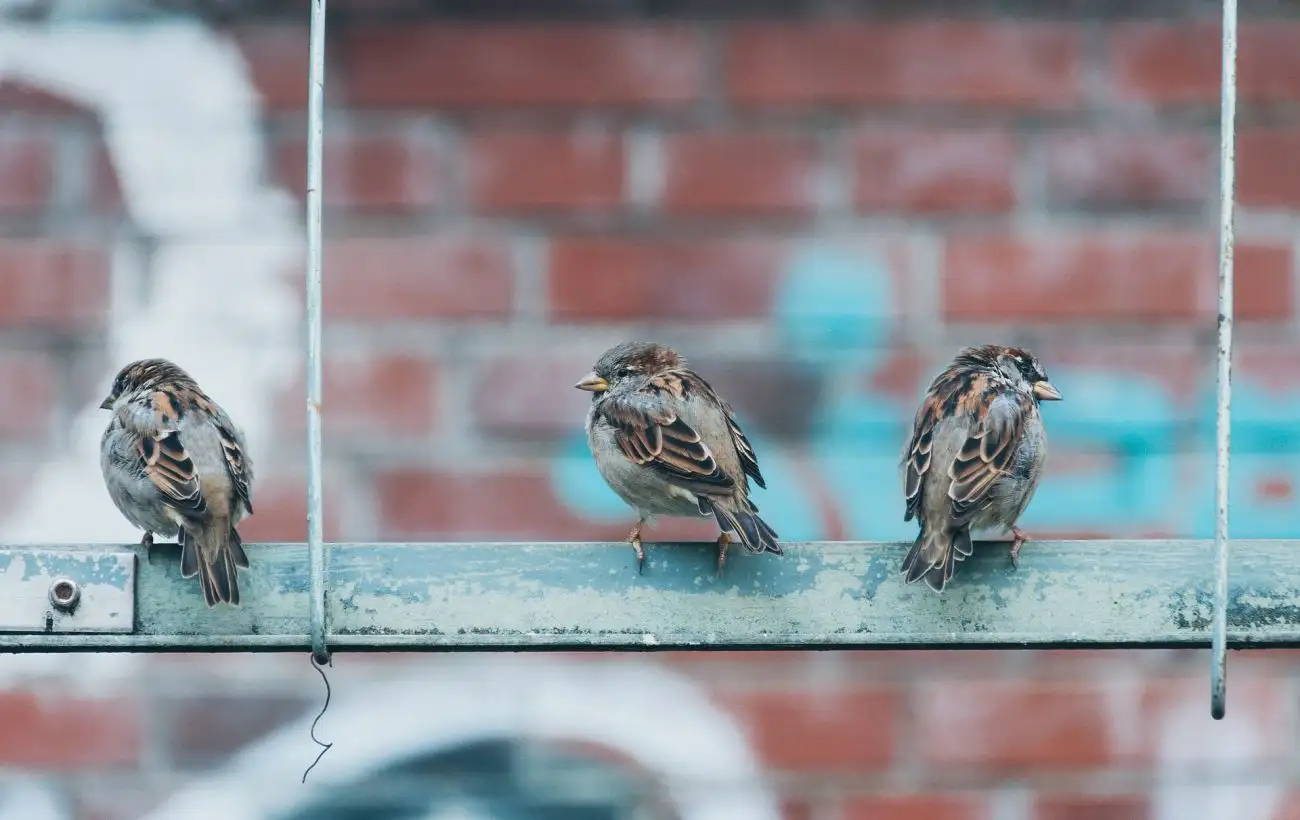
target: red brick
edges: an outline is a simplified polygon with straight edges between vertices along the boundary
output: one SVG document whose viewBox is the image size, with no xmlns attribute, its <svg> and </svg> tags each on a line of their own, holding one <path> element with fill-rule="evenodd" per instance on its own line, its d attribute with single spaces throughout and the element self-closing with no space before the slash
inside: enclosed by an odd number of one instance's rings
<svg viewBox="0 0 1300 820">
<path fill-rule="evenodd" d="M 1022 772 L 1097 767 L 1109 762 L 1114 751 L 1110 734 L 1108 705 L 1104 693 L 1096 688 L 1068 684 L 966 681 L 925 684 L 917 692 L 914 700 L 920 751 L 928 765 L 967 766 Z"/>
<path fill-rule="evenodd" d="M 940 795 L 875 795 L 853 798 L 845 803 L 843 820 L 985 820 L 991 816 L 982 799 L 970 796 Z"/>
<path fill-rule="evenodd" d="M 594 350 L 587 356 L 556 357 L 540 352 L 537 356 L 494 360 L 485 364 L 475 380 L 473 398 L 475 408 L 474 423 L 484 434 L 516 438 L 552 438 L 571 433 L 580 428 L 591 400 L 590 395 L 569 387 L 588 372 L 601 351 Z"/>
<path fill-rule="evenodd" d="M 609 210 L 617 208 L 623 200 L 625 157 L 621 134 L 604 129 L 578 129 L 569 131 L 491 131 L 472 134 L 467 140 L 467 179 L 468 197 L 473 206 L 483 212 L 542 210 L 546 209 Z"/>
<path fill-rule="evenodd" d="M 92 167 L 90 181 L 91 192 L 90 197 L 94 209 L 101 213 L 120 214 L 124 206 L 123 192 L 113 159 L 101 135 L 97 135 L 92 149 Z"/>
<path fill-rule="evenodd" d="M 384 322 L 407 319 L 503 317 L 511 311 L 513 294 L 513 261 L 508 246 L 484 239 L 446 237 L 398 239 L 346 239 L 329 243 L 325 253 L 328 273 L 324 276 L 323 306 L 326 318 Z"/>
<path fill-rule="evenodd" d="M 1073 131 L 1049 135 L 1044 144 L 1046 194 L 1052 203 L 1070 206 L 1093 206 L 1200 205 L 1217 193 L 1217 148 L 1209 133 L 1161 133 L 1108 130 L 1101 132 Z"/>
<path fill-rule="evenodd" d="M 1175 104 L 1218 104 L 1221 78 L 1220 26 L 1212 23 L 1172 24 L 1168 22 L 1120 24 L 1112 28 L 1106 68 L 1114 94 L 1121 100 Z M 1294 80 L 1300 73 L 1300 23 L 1284 20 L 1240 24 L 1238 50 L 1238 94 L 1240 103 L 1300 100 L 1300 88 Z"/>
<path fill-rule="evenodd" d="M 8 350 L 0 352 L 0 383 L 5 387 L 0 393 L 0 436 L 29 438 L 49 432 L 55 413 L 60 377 L 55 361 L 43 353 Z"/>
<path fill-rule="evenodd" d="M 309 34 L 307 25 L 277 25 L 260 24 L 235 28 L 234 41 L 241 50 L 250 72 L 253 84 L 266 107 L 281 109 L 305 109 L 307 104 L 309 57 Z M 326 83 L 327 95 L 335 96 L 335 85 L 347 78 L 339 76 L 331 48 L 327 53 L 328 58 Z"/>
<path fill-rule="evenodd" d="M 0 765 L 17 768 L 38 768 L 68 771 L 84 768 L 132 765 L 138 761 L 142 745 L 139 709 L 135 701 L 126 699 L 89 699 L 11 691 L 0 695 Z"/>
<path fill-rule="evenodd" d="M 408 469 L 395 469 L 377 475 L 375 485 L 381 512 L 380 537 L 384 539 L 417 538 L 429 539 L 540 540 L 583 539 L 595 531 L 577 516 L 568 512 L 557 496 L 548 475 L 543 471 L 524 470 L 468 473 L 462 470 L 443 472 Z M 629 511 L 628 523 L 600 529 L 608 535 L 627 532 L 634 515 Z"/>
<path fill-rule="evenodd" d="M 102 324 L 108 304 L 110 268 L 108 248 L 50 240 L 30 240 L 0 239 L 0 326 L 13 327 L 51 326 L 66 329 Z"/>
<path fill-rule="evenodd" d="M 756 133 L 684 133 L 665 136 L 663 142 L 664 173 L 661 206 L 667 212 L 687 214 L 808 214 L 816 208 L 818 148 L 815 138 L 789 135 Z"/>
<path fill-rule="evenodd" d="M 1123 710 L 1139 716 L 1136 726 L 1127 728 L 1125 733 L 1138 742 L 1137 747 L 1122 749 L 1125 757 L 1148 764 L 1158 761 L 1162 767 L 1198 769 L 1228 761 L 1237 766 L 1278 762 L 1289 757 L 1295 738 L 1296 714 L 1285 677 L 1266 677 L 1240 669 L 1228 689 L 1226 716 L 1222 723 L 1212 720 L 1205 699 L 1205 681 L 1202 675 L 1153 680 L 1133 688 L 1138 699 L 1133 708 Z M 1229 723 L 1234 726 L 1233 737 L 1237 738 L 1229 749 L 1214 743 Z"/>
<path fill-rule="evenodd" d="M 328 353 L 323 364 L 323 392 L 322 415 L 325 438 L 372 439 L 376 436 L 414 436 L 428 434 L 436 425 L 437 387 L 438 369 L 431 360 L 415 356 L 376 354 L 367 356 L 357 350 L 339 354 Z M 279 423 L 286 432 L 302 433 L 306 424 L 304 403 L 305 381 L 301 376 L 295 385 L 281 394 Z"/>
<path fill-rule="evenodd" d="M 7 112 L 20 112 L 47 115 L 70 115 L 90 119 L 90 112 L 68 99 L 41 88 L 6 78 L 0 80 L 0 110 Z"/>
<path fill-rule="evenodd" d="M 1281 805 L 1277 806 L 1269 820 L 1300 820 L 1300 791 L 1292 789 L 1282 799 Z"/>
<path fill-rule="evenodd" d="M 830 692 L 806 691 L 754 691 L 728 693 L 724 704 L 734 710 L 748 727 L 752 743 L 767 766 L 782 770 L 816 772 L 878 770 L 888 767 L 892 759 L 897 715 L 902 706 L 893 692 L 885 690 L 857 690 Z"/>
<path fill-rule="evenodd" d="M 336 53 L 346 67 L 346 83 L 350 100 L 362 106 L 512 106 L 535 105 L 590 106 L 598 105 L 639 106 L 675 105 L 692 102 L 702 96 L 705 71 L 702 35 L 686 28 L 597 25 L 465 26 L 460 25 L 357 28 L 339 34 Z"/>
<path fill-rule="evenodd" d="M 611 239 L 572 239 L 555 240 L 551 245 L 549 295 L 552 317 L 565 320 L 601 320 L 661 319 L 677 321 L 718 321 L 767 316 L 785 251 L 781 243 L 758 239 L 663 242 Z"/>
<path fill-rule="evenodd" d="M 1300 386 L 1300 352 L 1291 344 L 1262 343 L 1247 339 L 1234 346 L 1233 378 L 1250 378 L 1253 388 L 1271 391 L 1280 400 Z"/>
<path fill-rule="evenodd" d="M 423 137 L 395 134 L 371 134 L 326 137 L 323 155 L 324 201 L 326 205 L 364 210 L 398 210 L 418 208 L 436 203 L 441 185 L 440 164 L 431 145 Z M 300 199 L 304 198 L 306 187 L 306 139 L 295 136 L 281 141 L 275 150 L 278 180 Z"/>
<path fill-rule="evenodd" d="M 1244 131 L 1238 135 L 1237 156 L 1237 184 L 1238 200 L 1242 205 L 1261 208 L 1300 209 L 1300 169 L 1294 159 L 1300 155 L 1300 129 L 1258 129 Z"/>
<path fill-rule="evenodd" d="M 737 26 L 726 41 L 726 80 L 729 93 L 741 103 L 771 105 L 839 105 L 878 103 L 907 105 L 960 104 L 1023 106 L 1062 106 L 1079 100 L 1082 56 L 1080 31 L 1068 25 L 1031 23 L 920 22 L 896 24 L 761 24 Z"/>
<path fill-rule="evenodd" d="M 1245 320 L 1268 321 L 1284 321 L 1291 318 L 1294 297 L 1293 252 L 1289 245 L 1239 244 L 1235 250 L 1234 275 L 1234 314 Z M 1212 267 L 1217 271 L 1217 255 Z"/>
<path fill-rule="evenodd" d="M 952 321 L 1181 321 L 1213 317 L 1217 309 L 1216 247 L 1213 239 L 1204 235 L 1149 233 L 1135 236 L 1095 235 L 1029 239 L 1001 236 L 956 236 L 949 241 L 944 258 L 942 308 L 945 316 Z M 1236 315 L 1244 320 L 1272 320 L 1290 317 L 1293 288 L 1290 249 L 1281 245 L 1243 244 L 1236 249 Z"/>
<path fill-rule="evenodd" d="M 1152 815 L 1148 797 L 1135 795 L 1113 796 L 1060 795 L 1040 795 L 1034 800 L 1034 820 L 1148 820 Z"/>
<path fill-rule="evenodd" d="M 303 693 L 296 695 L 272 693 L 229 692 L 205 694 L 195 697 L 157 697 L 150 700 L 150 711 L 159 729 L 156 738 L 163 756 L 175 768 L 204 768 L 218 765 L 254 742 L 271 734 L 313 708 L 320 709 Z"/>
<path fill-rule="evenodd" d="M 1016 147 L 1014 137 L 1006 131 L 987 129 L 892 129 L 870 129 L 857 135 L 853 144 L 854 201 L 860 211 L 918 212 L 932 214 L 951 212 L 999 212 L 1011 209 L 1015 205 Z"/>
<path fill-rule="evenodd" d="M 48 203 L 52 195 L 54 180 L 54 162 L 53 133 L 44 134 L 11 130 L 0 131 L 0 211 L 37 211 Z"/>
<path fill-rule="evenodd" d="M 781 802 L 781 817 L 785 820 L 816 820 L 816 803 L 811 799 L 806 798 L 786 797 Z"/>
<path fill-rule="evenodd" d="M 244 541 L 251 543 L 277 543 L 302 542 L 306 540 L 306 481 L 304 477 L 258 472 L 252 491 L 255 514 L 240 522 L 239 531 Z M 339 538 L 340 500 L 329 486 L 328 475 L 324 492 L 324 537 L 328 542 Z"/>
</svg>

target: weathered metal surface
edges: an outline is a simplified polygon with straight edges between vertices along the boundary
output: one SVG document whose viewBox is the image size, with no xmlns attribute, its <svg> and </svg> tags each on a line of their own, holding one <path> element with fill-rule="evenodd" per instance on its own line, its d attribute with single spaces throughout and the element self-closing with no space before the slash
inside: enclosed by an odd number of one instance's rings
<svg viewBox="0 0 1300 820">
<path fill-rule="evenodd" d="M 1010 568 L 1004 543 L 981 544 L 943 595 L 902 583 L 899 573 L 905 543 L 787 543 L 785 557 L 736 555 L 721 581 L 714 579 L 715 555 L 711 544 L 648 544 L 646 575 L 637 576 L 631 550 L 624 544 L 558 543 L 514 544 L 327 544 L 331 649 L 510 649 L 822 648 L 1010 646 L 1209 645 L 1213 610 L 1214 546 L 1212 541 L 1078 541 L 1027 543 L 1019 572 Z M 196 581 L 179 578 L 177 550 L 159 545 L 152 562 L 140 557 L 137 575 L 137 631 L 130 635 L 0 636 L 0 649 L 308 650 L 310 629 L 307 550 L 303 544 L 247 545 L 253 568 L 241 573 L 242 608 L 205 608 Z M 1228 619 L 1228 645 L 1300 646 L 1300 541 L 1240 541 L 1232 542 Z"/>
<path fill-rule="evenodd" d="M 134 628 L 135 568 L 136 556 L 133 551 L 102 548 L 94 549 L 44 548 L 37 549 L 0 548 L 0 633 L 52 633 L 49 637 L 78 633 L 131 633 Z M 5 635 L 5 643 L 30 642 L 40 639 L 30 635 Z"/>
</svg>

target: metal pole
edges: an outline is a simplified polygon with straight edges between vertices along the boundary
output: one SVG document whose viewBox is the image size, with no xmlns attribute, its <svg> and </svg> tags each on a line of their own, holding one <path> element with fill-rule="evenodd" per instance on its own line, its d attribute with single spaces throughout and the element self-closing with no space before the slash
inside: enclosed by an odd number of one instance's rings
<svg viewBox="0 0 1300 820">
<path fill-rule="evenodd" d="M 1215 606 L 1212 627 L 1211 714 L 1214 719 L 1223 719 L 1226 707 L 1226 621 L 1228 586 L 1228 526 L 1231 402 L 1231 367 L 1233 322 L 1235 142 L 1237 31 L 1237 0 L 1224 0 L 1222 30 L 1221 144 L 1220 166 L 1221 170 L 1219 256 L 1218 342 L 1217 349 L 1216 478 L 1216 524 L 1215 533 L 1216 567 Z"/>
<path fill-rule="evenodd" d="M 321 347 L 322 257 L 323 105 L 326 0 L 313 0 L 311 13 L 308 115 L 306 217 L 307 254 L 306 306 L 307 342 L 307 440 L 308 452 L 307 511 L 311 612 L 310 629 L 313 658 L 321 665 L 329 662 L 329 652 L 326 646 L 325 565 L 326 559 L 323 542 L 322 485 L 322 440 L 321 417 L 322 383 Z"/>
</svg>

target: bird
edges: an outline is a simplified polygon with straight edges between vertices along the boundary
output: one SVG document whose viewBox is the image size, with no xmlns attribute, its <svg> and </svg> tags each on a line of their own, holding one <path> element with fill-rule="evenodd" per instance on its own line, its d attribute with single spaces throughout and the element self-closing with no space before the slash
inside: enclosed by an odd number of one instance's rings
<svg viewBox="0 0 1300 820">
<path fill-rule="evenodd" d="M 1019 553 L 1026 537 L 1015 524 L 1032 498 L 1040 478 L 1047 451 L 1046 434 L 1039 403 L 1063 399 L 1034 355 L 1021 348 L 993 344 L 964 348 L 931 384 L 915 416 L 912 433 L 903 453 L 902 468 L 906 505 L 905 522 L 917 517 L 921 531 L 903 561 L 902 570 L 907 584 L 923 579 L 930 588 L 941 593 L 954 574 L 955 564 L 972 554 L 971 530 L 1007 527 L 1013 537 L 1009 554 L 1013 567 L 1019 567 Z"/>
<path fill-rule="evenodd" d="M 636 553 L 638 573 L 643 573 L 645 557 L 641 539 L 642 528 L 658 515 L 689 517 L 713 516 L 719 526 L 717 576 L 721 578 L 730 544 L 737 540 L 749 553 L 783 554 L 776 531 L 758 516 L 758 509 L 750 498 L 749 480 L 766 489 L 753 447 L 742 430 L 729 404 L 672 348 L 652 342 L 624 342 L 605 351 L 575 387 L 593 393 L 585 424 L 590 449 L 602 478 L 639 516 L 627 539 Z"/>
<path fill-rule="evenodd" d="M 152 550 L 155 533 L 168 537 L 180 535 L 182 578 L 197 576 L 208 608 L 219 602 L 240 606 L 237 570 L 250 565 L 235 525 L 252 512 L 251 493 L 253 470 L 243 433 L 217 403 L 204 393 L 188 373 L 167 359 L 153 358 L 130 362 L 118 372 L 100 409 L 113 411 L 101 441 L 101 467 L 109 496 L 129 522 L 145 531 L 140 544 Z"/>
</svg>

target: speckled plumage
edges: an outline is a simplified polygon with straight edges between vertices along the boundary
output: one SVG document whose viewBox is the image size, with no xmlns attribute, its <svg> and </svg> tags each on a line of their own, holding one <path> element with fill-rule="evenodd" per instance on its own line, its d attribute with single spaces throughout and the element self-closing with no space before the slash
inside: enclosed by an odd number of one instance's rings
<svg viewBox="0 0 1300 820">
<path fill-rule="evenodd" d="M 643 561 L 639 530 L 657 515 L 692 517 L 713 516 L 720 527 L 718 572 L 722 571 L 730 538 L 735 537 L 750 553 L 770 552 L 781 555 L 776 532 L 757 515 L 758 510 L 749 497 L 749 478 L 766 487 L 752 447 L 742 431 L 729 405 L 671 349 L 653 343 L 629 342 L 610 348 L 596 363 L 592 372 L 575 386 L 594 392 L 586 423 L 589 444 L 599 470 L 610 487 L 638 513 L 639 519 L 629 538 L 638 555 L 638 568 Z"/>
<path fill-rule="evenodd" d="M 924 579 L 931 588 L 940 593 L 955 572 L 955 563 L 972 554 L 971 530 L 1007 527 L 1014 537 L 1011 557 L 1015 563 L 1024 538 L 1015 525 L 1034 494 L 1046 456 L 1047 442 L 1039 407 L 1040 401 L 1061 399 L 1034 355 L 1018 348 L 988 345 L 962 350 L 947 369 L 933 381 L 917 413 L 912 435 L 905 448 L 902 467 L 906 502 L 905 521 L 917 517 L 921 526 L 918 538 L 902 563 L 907 584 Z"/>
<path fill-rule="evenodd" d="M 167 537 L 179 535 L 182 548 L 181 573 L 184 578 L 197 575 L 208 607 L 221 601 L 238 606 L 240 599 L 236 569 L 250 565 L 235 526 L 253 511 L 251 501 L 252 467 L 242 434 L 221 407 L 211 400 L 185 371 L 164 359 L 148 359 L 130 363 L 119 372 L 101 408 L 113 411 L 101 441 L 101 467 L 109 495 L 128 521 L 146 531 L 142 543 L 151 546 L 154 532 Z"/>
</svg>

